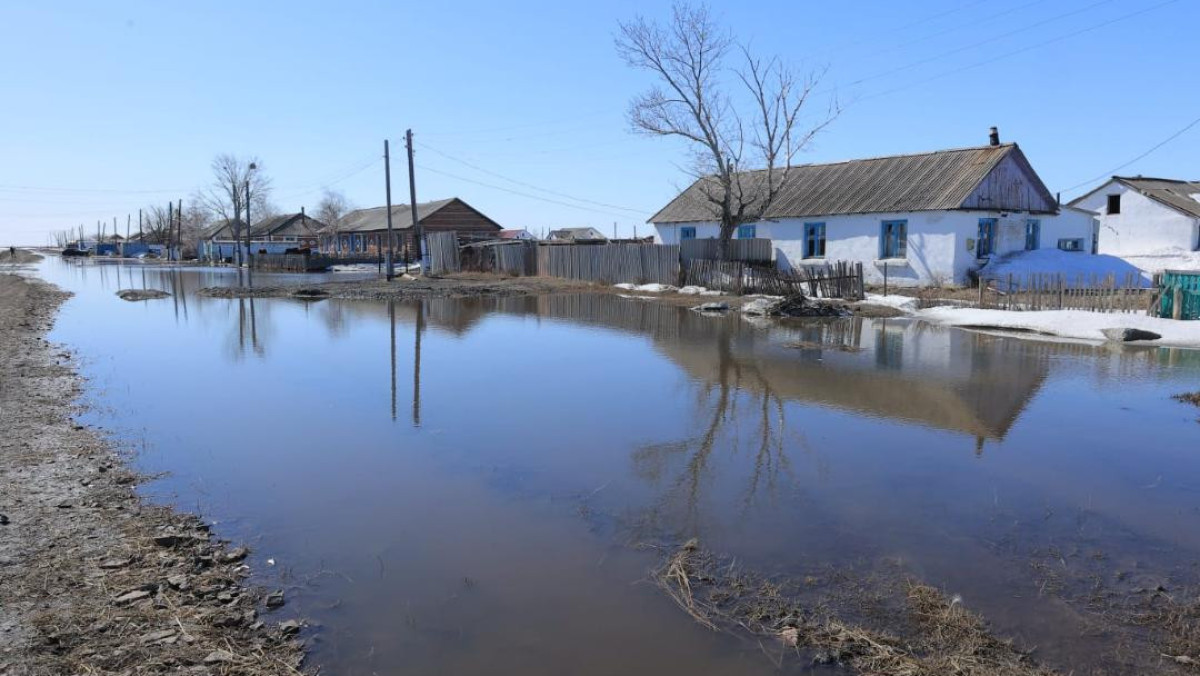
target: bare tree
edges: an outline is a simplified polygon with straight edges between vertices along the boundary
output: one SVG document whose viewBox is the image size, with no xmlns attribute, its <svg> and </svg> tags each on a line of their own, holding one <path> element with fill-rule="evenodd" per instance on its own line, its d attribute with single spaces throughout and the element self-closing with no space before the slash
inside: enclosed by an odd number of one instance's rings
<svg viewBox="0 0 1200 676">
<path fill-rule="evenodd" d="M 335 242 L 337 242 L 342 220 L 353 207 L 344 194 L 336 190 L 326 188 L 317 206 L 316 215 L 317 219 L 324 223 L 331 230 Z"/>
<path fill-rule="evenodd" d="M 714 21 L 706 5 L 675 4 L 670 25 L 664 26 L 641 17 L 620 24 L 615 47 L 628 66 L 653 73 L 660 82 L 631 101 L 627 117 L 634 130 L 648 135 L 684 139 L 694 162 L 690 170 L 699 183 L 697 187 L 720 227 L 719 248 L 722 259 L 728 256 L 728 242 L 739 225 L 761 220 L 785 185 L 794 159 L 841 112 L 834 99 L 816 116 L 808 116 L 809 100 L 826 71 L 822 70 L 799 74 L 776 57 L 764 60 L 755 56 Z M 739 69 L 728 69 L 725 62 L 733 51 L 744 61 Z"/>
<path fill-rule="evenodd" d="M 149 205 L 142 210 L 144 214 L 142 230 L 144 242 L 155 244 L 170 244 L 174 239 L 174 233 L 173 212 L 169 213 L 167 205 Z"/>
<path fill-rule="evenodd" d="M 255 157 L 244 159 L 228 153 L 216 156 L 212 163 L 213 181 L 197 193 L 193 201 L 209 212 L 214 219 L 230 221 L 235 239 L 241 236 L 246 212 L 246 186 L 248 180 L 250 185 L 251 217 L 257 220 L 274 214 L 276 208 L 270 203 L 271 182 L 263 170 L 262 162 Z"/>
</svg>

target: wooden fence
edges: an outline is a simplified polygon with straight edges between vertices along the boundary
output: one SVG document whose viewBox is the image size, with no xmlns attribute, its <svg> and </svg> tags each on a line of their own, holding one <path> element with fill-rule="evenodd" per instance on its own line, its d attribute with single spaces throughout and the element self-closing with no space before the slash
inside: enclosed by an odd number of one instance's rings
<svg viewBox="0 0 1200 676">
<path fill-rule="evenodd" d="M 499 274 L 507 274 L 517 276 L 532 276 L 537 274 L 537 242 L 531 241 L 519 241 L 511 244 L 489 247 L 492 252 L 492 258 L 493 270 Z"/>
<path fill-rule="evenodd" d="M 753 239 L 731 239 L 728 243 L 728 256 L 725 260 L 756 263 L 767 263 L 773 261 L 773 245 L 771 239 L 759 238 Z M 714 260 L 719 259 L 719 239 L 688 239 L 680 241 L 680 258 L 684 261 L 699 259 Z"/>
<path fill-rule="evenodd" d="M 861 263 L 855 264 L 841 262 L 819 267 L 807 267 L 795 272 L 780 271 L 772 267 L 751 265 L 743 262 L 699 259 L 685 262 L 685 283 L 735 294 L 760 294 L 784 296 L 802 294 L 812 297 L 835 298 L 858 300 L 864 297 L 863 269 Z"/>
<path fill-rule="evenodd" d="M 649 244 L 605 244 L 601 245 L 552 245 L 540 246 L 537 251 L 537 269 L 539 274 L 549 276 L 610 284 L 623 282 L 678 284 L 680 250 L 678 246 Z"/>
<path fill-rule="evenodd" d="M 1022 311 L 1055 310 L 1083 310 L 1096 312 L 1123 313 L 1149 312 L 1152 301 L 1156 298 L 1154 290 L 1146 287 L 1140 273 L 1130 273 L 1119 280 L 1113 275 L 1073 279 L 1061 274 L 1032 274 L 1022 279 L 1012 275 L 992 280 L 993 284 L 988 284 L 986 280 L 979 285 L 978 308 Z"/>
<path fill-rule="evenodd" d="M 430 274 L 437 275 L 460 272 L 459 251 L 457 233 L 451 232 L 433 232 L 426 235 L 426 245 L 430 258 Z"/>
</svg>

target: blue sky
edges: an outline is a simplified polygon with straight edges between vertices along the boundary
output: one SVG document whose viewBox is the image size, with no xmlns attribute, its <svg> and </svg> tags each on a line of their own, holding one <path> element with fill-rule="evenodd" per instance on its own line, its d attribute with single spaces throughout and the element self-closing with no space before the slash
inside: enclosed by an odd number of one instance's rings
<svg viewBox="0 0 1200 676">
<path fill-rule="evenodd" d="M 394 196 L 407 201 L 402 135 L 411 126 L 417 138 L 418 200 L 459 196 L 508 227 L 544 228 L 588 225 L 629 235 L 688 181 L 679 145 L 630 133 L 623 114 L 630 98 L 651 83 L 648 75 L 627 69 L 612 48 L 618 21 L 636 16 L 669 17 L 669 2 L 336 2 L 40 2 L 9 0 L 0 9 L 0 243 L 45 243 L 48 231 L 135 215 L 138 206 L 184 198 L 208 181 L 210 160 L 220 152 L 259 156 L 274 183 L 274 202 L 282 209 L 314 208 L 324 184 L 343 191 L 358 207 L 383 204 L 382 139 L 392 138 Z M 800 161 L 816 162 L 984 144 L 988 126 L 998 125 L 1005 141 L 1018 141 L 1051 190 L 1074 196 L 1086 188 L 1069 189 L 1135 158 L 1200 116 L 1200 90 L 1193 81 L 1200 4 L 1194 0 L 968 0 L 813 2 L 812 1 L 713 2 L 714 15 L 756 51 L 804 67 L 829 67 L 825 82 L 846 108 Z M 1200 124 L 1121 172 L 1199 179 Z"/>
</svg>

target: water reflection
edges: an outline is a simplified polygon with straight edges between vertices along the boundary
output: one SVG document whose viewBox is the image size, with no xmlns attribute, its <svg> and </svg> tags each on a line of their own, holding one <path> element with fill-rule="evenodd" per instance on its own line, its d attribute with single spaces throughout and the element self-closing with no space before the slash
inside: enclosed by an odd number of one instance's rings
<svg viewBox="0 0 1200 676">
<path fill-rule="evenodd" d="M 707 317 L 682 308 L 600 294 L 378 302 L 213 299 L 194 295 L 199 287 L 239 283 L 232 271 L 49 263 L 46 274 L 77 293 L 54 336 L 76 346 L 106 406 L 101 423 L 134 427 L 146 470 L 172 474 L 146 488 L 219 520 L 221 535 L 252 542 L 259 555 L 306 582 L 287 606 L 326 624 L 318 659 L 335 673 L 634 673 L 746 674 L 775 672 L 756 646 L 733 646 L 691 624 L 641 580 L 653 558 L 624 547 L 628 530 L 651 537 L 698 536 L 718 550 L 786 574 L 845 561 L 903 560 L 914 574 L 960 593 L 1008 633 L 1032 627 L 1024 645 L 1078 644 L 1078 626 L 1044 627 L 1053 602 L 1013 590 L 1029 590 L 1028 563 L 1003 559 L 990 544 L 1079 541 L 1116 557 L 1132 552 L 1142 567 L 1159 567 L 1168 549 L 1190 555 L 1200 548 L 1194 501 L 1199 431 L 1192 412 L 1173 408 L 1165 395 L 1194 386 L 1200 352 L 1161 349 L 1118 349 L 1018 340 L 894 320 L 752 322 L 737 316 Z M 194 434 L 196 408 L 177 406 L 179 381 L 153 377 L 186 362 L 193 402 L 223 401 L 219 436 Z M 134 304 L 114 299 L 116 288 L 162 288 L 177 298 Z M 312 277 L 255 275 L 260 285 Z"/>
</svg>

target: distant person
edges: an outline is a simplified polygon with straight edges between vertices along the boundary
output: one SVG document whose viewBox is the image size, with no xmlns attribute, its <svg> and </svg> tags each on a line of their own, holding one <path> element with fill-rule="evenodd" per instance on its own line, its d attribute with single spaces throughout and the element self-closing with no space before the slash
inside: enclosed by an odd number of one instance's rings
<svg viewBox="0 0 1200 676">
<path fill-rule="evenodd" d="M 15 258 L 15 246 L 10 246 L 10 258 L 16 259 Z"/>
</svg>

